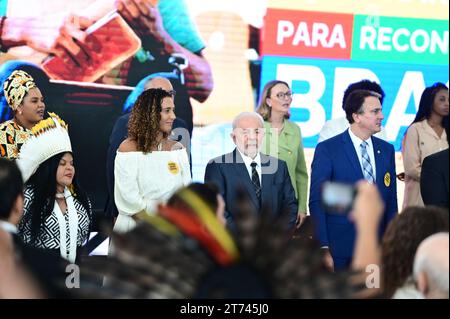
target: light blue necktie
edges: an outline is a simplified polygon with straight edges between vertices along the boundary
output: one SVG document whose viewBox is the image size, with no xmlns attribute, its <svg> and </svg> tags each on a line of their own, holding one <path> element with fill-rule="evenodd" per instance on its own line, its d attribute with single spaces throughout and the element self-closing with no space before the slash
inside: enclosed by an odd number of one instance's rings
<svg viewBox="0 0 450 319">
<path fill-rule="evenodd" d="M 375 183 L 375 179 L 373 175 L 373 171 L 369 156 L 367 150 L 368 143 L 364 140 L 360 145 L 361 149 L 362 159 L 362 165 L 364 178 L 371 183 Z"/>
</svg>

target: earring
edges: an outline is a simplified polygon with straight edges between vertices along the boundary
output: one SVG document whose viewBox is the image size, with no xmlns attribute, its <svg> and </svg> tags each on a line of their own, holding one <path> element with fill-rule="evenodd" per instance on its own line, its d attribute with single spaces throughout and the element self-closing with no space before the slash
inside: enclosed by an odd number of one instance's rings
<svg viewBox="0 0 450 319">
<path fill-rule="evenodd" d="M 23 113 L 23 111 L 19 111 L 19 114 L 22 115 Z"/>
</svg>

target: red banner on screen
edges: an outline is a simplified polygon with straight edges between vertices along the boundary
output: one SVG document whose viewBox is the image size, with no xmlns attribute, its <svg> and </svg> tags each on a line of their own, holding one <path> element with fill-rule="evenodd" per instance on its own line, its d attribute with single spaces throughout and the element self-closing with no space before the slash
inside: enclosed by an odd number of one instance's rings
<svg viewBox="0 0 450 319">
<path fill-rule="evenodd" d="M 268 9 L 265 19 L 265 24 L 262 36 L 262 55 L 269 55 L 328 58 L 343 59 L 350 59 L 351 53 L 353 22 L 353 14 L 340 14 L 306 11 L 281 10 L 275 9 Z"/>
</svg>

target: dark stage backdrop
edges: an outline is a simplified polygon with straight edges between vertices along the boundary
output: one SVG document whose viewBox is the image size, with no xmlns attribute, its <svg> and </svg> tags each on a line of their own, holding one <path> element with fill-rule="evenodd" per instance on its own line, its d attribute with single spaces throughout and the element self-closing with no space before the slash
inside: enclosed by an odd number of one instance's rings
<svg viewBox="0 0 450 319">
<path fill-rule="evenodd" d="M 56 113 L 69 124 L 69 134 L 71 139 L 77 172 L 76 173 L 80 183 L 87 192 L 92 202 L 93 208 L 96 214 L 102 214 L 107 198 L 106 175 L 106 156 L 109 143 L 109 137 L 116 119 L 122 114 L 123 103 L 130 92 L 129 89 L 118 87 L 100 87 L 87 83 L 83 83 L 78 85 L 62 83 L 53 83 L 51 87 L 53 100 L 47 109 Z"/>
</svg>

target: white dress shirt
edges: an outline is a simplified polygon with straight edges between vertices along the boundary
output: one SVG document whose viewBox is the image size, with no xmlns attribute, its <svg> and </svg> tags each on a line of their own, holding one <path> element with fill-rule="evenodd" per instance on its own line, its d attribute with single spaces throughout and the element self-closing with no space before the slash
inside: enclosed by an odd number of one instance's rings
<svg viewBox="0 0 450 319">
<path fill-rule="evenodd" d="M 361 143 L 364 141 L 358 137 L 352 132 L 351 128 L 349 128 L 348 131 L 353 144 L 356 151 L 361 168 L 362 172 L 364 171 L 363 168 L 362 162 Z M 367 152 L 369 156 L 372 169 L 373 173 L 374 181 L 376 181 L 376 168 L 375 161 L 374 150 L 371 137 L 369 137 L 366 141 L 368 145 L 366 147 Z"/>
<path fill-rule="evenodd" d="M 3 221 L 0 220 L 0 228 L 1 228 L 5 231 L 12 234 L 17 234 L 17 227 L 9 222 Z"/>
<path fill-rule="evenodd" d="M 262 187 L 261 165 L 261 159 L 259 151 L 258 153 L 254 159 L 244 154 L 237 148 L 237 150 L 241 156 L 243 160 L 249 175 L 251 181 L 252 177 L 252 170 L 251 163 L 254 162 L 257 164 L 256 167 L 255 167 L 258 174 L 259 179 L 261 187 Z"/>
</svg>

